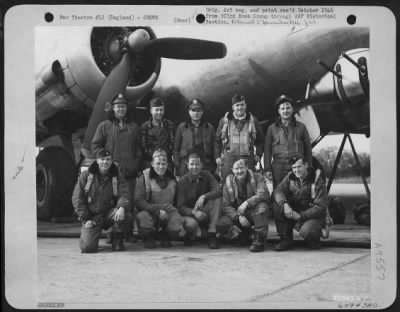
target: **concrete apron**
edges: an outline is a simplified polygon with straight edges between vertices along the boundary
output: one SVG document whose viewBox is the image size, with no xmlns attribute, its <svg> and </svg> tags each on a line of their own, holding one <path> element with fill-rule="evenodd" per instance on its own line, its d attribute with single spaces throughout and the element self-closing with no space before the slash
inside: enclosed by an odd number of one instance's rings
<svg viewBox="0 0 400 312">
<path fill-rule="evenodd" d="M 263 253 L 250 253 L 247 247 L 235 247 L 223 244 L 220 250 L 212 250 L 201 244 L 190 247 L 184 247 L 182 242 L 174 242 L 171 248 L 144 249 L 142 243 L 126 244 L 126 252 L 112 252 L 111 247 L 101 240 L 99 252 L 95 254 L 80 254 L 77 240 L 61 238 L 38 238 L 38 302 L 64 302 L 67 308 L 83 307 L 116 308 L 138 307 L 166 308 L 177 305 L 177 307 L 250 307 L 268 308 L 286 305 L 301 307 L 304 302 L 328 304 L 337 308 L 336 298 L 345 295 L 362 296 L 368 299 L 370 292 L 370 251 L 366 249 L 334 248 L 324 248 L 313 252 L 299 245 L 293 250 L 285 252 L 276 252 L 272 250 L 273 246 L 269 244 Z"/>
</svg>

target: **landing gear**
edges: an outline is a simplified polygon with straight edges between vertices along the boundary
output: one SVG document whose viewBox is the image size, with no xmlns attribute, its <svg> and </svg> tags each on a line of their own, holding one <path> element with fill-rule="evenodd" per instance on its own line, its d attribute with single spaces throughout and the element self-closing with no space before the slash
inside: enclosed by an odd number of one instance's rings
<svg viewBox="0 0 400 312">
<path fill-rule="evenodd" d="M 37 216 L 38 220 L 49 221 L 54 218 L 67 217 L 71 217 L 73 212 L 71 199 L 77 176 L 75 163 L 67 151 L 60 147 L 56 146 L 50 146 L 40 152 L 36 160 L 36 184 L 37 206 Z"/>
<path fill-rule="evenodd" d="M 328 208 L 331 219 L 332 217 L 333 224 L 344 224 L 346 214 L 345 209 L 343 205 L 338 197 L 330 196 L 328 196 Z M 323 167 L 318 160 L 314 157 L 312 157 L 312 164 L 314 169 L 320 169 L 322 173 L 321 172 L 321 176 L 326 182 L 326 179 Z M 318 143 L 323 137 L 317 142 Z"/>
<path fill-rule="evenodd" d="M 349 140 L 355 161 L 361 178 L 364 185 L 365 189 L 368 199 L 366 202 L 359 203 L 353 206 L 352 210 L 354 214 L 354 218 L 357 223 L 363 225 L 370 225 L 370 190 L 366 179 L 361 169 L 361 165 L 352 140 L 350 134 L 346 133 L 345 132 L 342 142 L 335 160 L 333 170 L 328 182 L 327 189 L 328 193 L 329 193 L 333 180 L 335 174 L 343 151 L 343 148 L 347 139 Z M 336 202 L 336 205 L 339 205 L 341 203 Z"/>
<path fill-rule="evenodd" d="M 370 199 L 370 191 L 365 177 L 361 169 L 361 165 L 357 154 L 354 147 L 350 134 L 346 133 L 343 138 L 342 142 L 335 160 L 334 165 L 331 176 L 330 176 L 327 187 L 328 192 L 328 194 L 335 174 L 341 157 L 344 145 L 345 145 L 346 139 L 349 139 L 353 154 L 356 161 L 357 167 L 359 169 L 359 173 L 364 185 L 368 198 L 369 201 Z"/>
</svg>

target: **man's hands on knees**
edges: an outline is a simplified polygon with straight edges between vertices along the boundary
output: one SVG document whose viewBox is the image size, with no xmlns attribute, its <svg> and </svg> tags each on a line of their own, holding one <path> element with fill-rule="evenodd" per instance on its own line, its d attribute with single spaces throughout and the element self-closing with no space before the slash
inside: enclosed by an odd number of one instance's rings
<svg viewBox="0 0 400 312">
<path fill-rule="evenodd" d="M 207 215 L 203 212 L 195 208 L 192 211 L 192 216 L 199 222 L 200 222 L 205 219 Z"/>
<path fill-rule="evenodd" d="M 205 200 L 206 199 L 204 195 L 201 195 L 196 202 L 195 206 L 194 207 L 195 211 L 196 210 L 203 207 Z"/>
<path fill-rule="evenodd" d="M 286 218 L 291 219 L 296 221 L 300 219 L 300 214 L 293 210 L 289 204 L 288 203 L 284 203 L 284 214 Z"/>
<path fill-rule="evenodd" d="M 162 210 L 160 210 L 160 214 L 159 217 L 161 221 L 168 221 L 168 213 L 167 215 L 166 211 Z"/>
<path fill-rule="evenodd" d="M 238 208 L 237 210 L 239 223 L 245 228 L 250 227 L 250 224 L 246 217 L 244 216 L 245 212 L 248 207 L 248 202 L 246 201 L 244 201 Z"/>
<path fill-rule="evenodd" d="M 244 215 L 246 210 L 248 206 L 248 202 L 246 201 L 245 201 L 238 207 L 237 211 L 238 215 Z"/>
<path fill-rule="evenodd" d="M 198 209 L 203 208 L 206 197 L 203 195 L 201 195 L 196 202 L 196 203 L 193 209 L 192 210 L 192 216 L 199 222 L 200 222 L 206 218 L 208 216 L 203 212 Z"/>
<path fill-rule="evenodd" d="M 93 220 L 89 220 L 84 223 L 84 227 L 87 229 L 89 229 L 95 226 L 96 224 Z"/>
<path fill-rule="evenodd" d="M 119 207 L 117 212 L 115 216 L 115 220 L 118 221 L 124 221 L 125 219 L 125 209 L 123 207 Z"/>
</svg>

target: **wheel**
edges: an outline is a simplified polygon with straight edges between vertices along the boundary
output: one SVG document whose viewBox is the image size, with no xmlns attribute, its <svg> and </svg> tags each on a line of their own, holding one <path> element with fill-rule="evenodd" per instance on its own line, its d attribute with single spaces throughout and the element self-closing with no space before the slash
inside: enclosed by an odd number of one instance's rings
<svg viewBox="0 0 400 312">
<path fill-rule="evenodd" d="M 370 203 L 368 200 L 367 202 L 363 202 L 355 204 L 352 209 L 354 216 L 355 221 L 359 224 L 361 225 L 370 226 Z"/>
<path fill-rule="evenodd" d="M 46 148 L 40 152 L 36 160 L 36 185 L 37 207 L 37 219 L 44 221 L 48 221 L 54 217 L 67 217 L 72 216 L 73 211 L 71 199 L 77 176 L 75 163 L 68 153 L 62 147 L 53 146 Z"/>
<path fill-rule="evenodd" d="M 344 224 L 345 221 L 346 211 L 339 197 L 333 196 L 329 196 L 328 199 L 329 200 L 328 205 L 329 212 L 333 221 L 334 224 Z"/>
</svg>

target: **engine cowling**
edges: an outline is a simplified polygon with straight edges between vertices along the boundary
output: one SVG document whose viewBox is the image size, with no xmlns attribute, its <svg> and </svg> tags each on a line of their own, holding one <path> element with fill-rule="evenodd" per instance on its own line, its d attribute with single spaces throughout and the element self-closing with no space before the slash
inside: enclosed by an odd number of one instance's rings
<svg viewBox="0 0 400 312">
<path fill-rule="evenodd" d="M 36 118 L 39 130 L 45 131 L 51 122 L 46 122 L 58 113 L 66 110 L 80 114 L 88 117 L 106 77 L 112 69 L 120 60 L 120 51 L 115 51 L 122 46 L 123 37 L 139 28 L 144 28 L 152 39 L 156 38 L 154 32 L 149 27 L 131 27 L 127 28 L 115 27 L 96 27 L 94 28 L 79 28 L 79 33 L 72 37 L 73 42 L 63 42 L 67 47 L 64 55 L 40 71 L 36 78 Z M 130 72 L 129 83 L 126 90 L 126 94 L 130 103 L 138 100 L 138 94 L 146 94 L 152 89 L 157 80 L 160 71 L 161 61 L 159 57 L 150 54 L 142 55 L 135 56 L 135 68 Z M 72 131 L 77 129 L 67 129 Z"/>
</svg>

